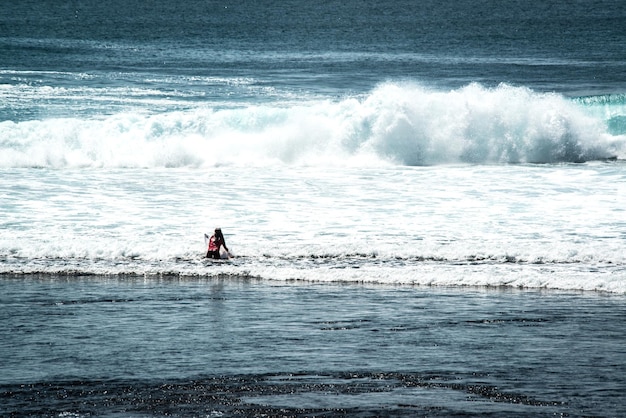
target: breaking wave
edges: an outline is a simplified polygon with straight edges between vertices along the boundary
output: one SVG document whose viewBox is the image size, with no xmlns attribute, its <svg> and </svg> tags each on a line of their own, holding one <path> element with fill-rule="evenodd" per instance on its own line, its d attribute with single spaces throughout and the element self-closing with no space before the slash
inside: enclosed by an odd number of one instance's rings
<svg viewBox="0 0 626 418">
<path fill-rule="evenodd" d="M 322 100 L 254 105 L 223 109 L 199 105 L 192 109 L 151 114 L 128 112 L 94 118 L 62 118 L 0 123 L 0 167 L 34 167 L 57 168 L 98 167 L 209 167 L 221 165 L 239 166 L 284 164 L 307 165 L 430 165 L 454 163 L 488 164 L 581 162 L 626 157 L 626 112 L 623 97 L 599 97 L 570 99 L 558 94 L 538 93 L 526 88 L 504 85 L 490 89 L 475 83 L 453 91 L 430 90 L 413 83 L 385 83 L 363 97 L 348 97 L 338 100 Z"/>
</svg>

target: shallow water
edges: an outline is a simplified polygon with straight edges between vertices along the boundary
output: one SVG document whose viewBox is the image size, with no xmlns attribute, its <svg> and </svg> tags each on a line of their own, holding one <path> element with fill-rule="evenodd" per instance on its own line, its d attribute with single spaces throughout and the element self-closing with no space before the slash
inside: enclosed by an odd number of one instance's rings
<svg viewBox="0 0 626 418">
<path fill-rule="evenodd" d="M 40 170 L 28 169 L 4 170 L 0 186 L 0 223 L 4 230 L 0 240 L 0 272 L 20 274 L 105 274 L 257 277 L 272 280 L 367 282 L 432 285 L 481 285 L 626 292 L 624 252 L 626 187 L 623 162 L 552 165 L 396 167 L 376 168 L 315 167 L 247 168 L 226 167 L 208 170 L 164 169 Z M 219 225 L 224 231 L 227 243 L 236 257 L 227 263 L 213 263 L 202 258 L 206 251 L 202 234 Z"/>
<path fill-rule="evenodd" d="M 625 413 L 626 359 L 624 323 L 626 311 L 623 297 L 587 293 L 532 290 L 445 288 L 402 286 L 277 283 L 255 280 L 108 277 L 4 276 L 1 281 L 0 319 L 7 325 L 0 331 L 1 383 L 2 414 L 23 413 L 54 416 L 71 413 L 77 416 L 157 415 L 194 416 L 211 414 L 340 415 L 347 412 L 363 416 L 425 414 L 431 416 L 469 415 L 532 416 L 553 414 L 615 416 Z"/>
</svg>

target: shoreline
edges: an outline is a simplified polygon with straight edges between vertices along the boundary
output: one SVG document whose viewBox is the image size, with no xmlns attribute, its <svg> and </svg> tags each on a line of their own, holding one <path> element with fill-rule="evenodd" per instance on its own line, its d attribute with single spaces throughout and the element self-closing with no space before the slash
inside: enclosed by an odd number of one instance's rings
<svg viewBox="0 0 626 418">
<path fill-rule="evenodd" d="M 613 292 L 600 289 L 566 289 L 542 287 L 531 287 L 508 285 L 471 285 L 467 284 L 451 285 L 424 284 L 418 283 L 386 283 L 381 281 L 351 280 L 338 280 L 334 281 L 299 279 L 270 279 L 251 275 L 226 273 L 214 275 L 187 274 L 173 273 L 147 274 L 132 273 L 116 274 L 102 274 L 96 273 L 86 274 L 82 272 L 60 274 L 36 272 L 37 273 L 0 273 L 0 280 L 37 280 L 60 281 L 85 280 L 118 282 L 127 284 L 140 281 L 156 283 L 172 283 L 176 282 L 191 283 L 195 282 L 212 284 L 227 281 L 233 283 L 253 283 L 258 285 L 279 286 L 333 286 L 380 289 L 394 289 L 401 288 L 450 292 L 463 292 L 472 291 L 478 293 L 525 293 L 536 294 L 596 296 L 601 297 L 626 297 L 626 293 Z"/>
</svg>

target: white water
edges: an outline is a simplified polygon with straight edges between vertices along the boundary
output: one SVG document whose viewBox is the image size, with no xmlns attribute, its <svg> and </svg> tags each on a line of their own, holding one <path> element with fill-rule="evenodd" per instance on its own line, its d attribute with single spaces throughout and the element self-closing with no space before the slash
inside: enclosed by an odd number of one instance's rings
<svg viewBox="0 0 626 418">
<path fill-rule="evenodd" d="M 442 285 L 515 286 L 626 292 L 626 260 L 623 253 L 626 240 L 626 176 L 622 162 L 588 164 L 402 167 L 360 168 L 320 167 L 220 167 L 209 169 L 92 169 L 88 170 L 6 169 L 2 171 L 0 215 L 0 273 L 42 273 L 218 275 L 253 276 L 274 280 L 340 281 Z M 237 257 L 229 262 L 205 261 L 203 234 L 217 226 L 222 226 L 228 244 Z"/>
<path fill-rule="evenodd" d="M 39 88 L 33 90 L 30 85 L 13 87 L 31 92 L 28 107 L 36 107 L 37 100 L 47 103 L 58 101 L 65 110 L 92 106 L 94 114 L 88 117 L 43 118 L 18 122 L 0 122 L 0 167 L 93 168 L 213 167 L 225 165 L 244 166 L 272 166 L 279 164 L 317 166 L 338 166 L 425 165 L 459 163 L 541 163 L 580 162 L 626 156 L 626 135 L 620 132 L 609 133 L 607 125 L 623 114 L 623 104 L 607 105 L 570 100 L 560 95 L 539 93 L 523 88 L 504 85 L 491 90 L 475 84 L 454 91 L 433 91 L 412 83 L 387 83 L 366 95 L 342 98 L 333 101 L 304 96 L 289 98 L 288 94 L 272 104 L 248 104 L 224 108 L 211 107 L 204 101 L 185 103 L 179 94 L 162 95 L 143 89 L 119 91 L 113 88 L 78 90 Z M 3 95 L 9 101 L 17 94 L 8 88 Z M 123 97 L 127 104 L 116 103 L 115 96 Z"/>
<path fill-rule="evenodd" d="M 621 126 L 624 110 L 623 97 L 568 98 L 505 85 L 493 89 L 474 84 L 451 91 L 432 90 L 411 82 L 386 83 L 366 94 L 324 99 L 303 92 L 266 90 L 258 101 L 260 87 L 254 80 L 201 78 L 196 80 L 183 79 L 186 90 L 176 90 L 180 79 L 159 80 L 157 90 L 134 76 L 132 86 L 121 87 L 105 77 L 76 88 L 75 74 L 46 74 L 58 78 L 60 87 L 48 88 L 25 73 L 1 90 L 5 114 L 25 112 L 23 116 L 0 123 L 0 273 L 235 275 L 278 280 L 347 281 L 439 285 L 516 286 L 593 290 L 626 293 L 626 213 L 626 177 L 623 161 L 626 155 L 626 137 Z M 204 260 L 203 234 L 220 225 L 237 258 L 225 264 Z M 221 105 L 211 106 L 212 88 Z M 229 88 L 237 100 L 227 101 Z"/>
</svg>

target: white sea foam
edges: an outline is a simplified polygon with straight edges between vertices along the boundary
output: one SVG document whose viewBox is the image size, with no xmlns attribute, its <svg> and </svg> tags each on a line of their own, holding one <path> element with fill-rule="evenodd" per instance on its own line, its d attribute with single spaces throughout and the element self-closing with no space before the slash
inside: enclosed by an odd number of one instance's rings
<svg viewBox="0 0 626 418">
<path fill-rule="evenodd" d="M 352 166 L 397 164 L 412 166 L 457 163 L 538 163 L 577 162 L 626 157 L 626 134 L 610 134 L 606 124 L 619 122 L 621 116 L 614 112 L 603 118 L 595 106 L 570 100 L 560 95 L 535 93 L 525 88 L 503 85 L 492 90 L 475 84 L 454 91 L 432 91 L 411 83 L 387 83 L 363 97 L 350 97 L 335 101 L 309 100 L 299 106 L 293 102 L 216 109 L 196 103 L 192 109 L 149 114 L 130 112 L 87 118 L 60 118 L 0 123 L 0 167 L 112 167 L 154 168 L 160 167 L 264 166 L 276 164 L 325 166 L 329 165 Z M 159 100 L 146 95 L 145 100 Z"/>
<path fill-rule="evenodd" d="M 626 194 L 622 162 L 555 165 L 475 165 L 367 168 L 323 167 L 222 167 L 206 169 L 95 169 L 85 170 L 3 169 L 0 185 L 0 273 L 125 274 L 259 277 L 270 280 L 373 282 L 392 284 L 510 286 L 626 292 L 626 259 L 623 251 L 626 223 L 622 215 Z M 217 226 L 223 227 L 228 245 L 237 257 L 227 263 L 206 261 L 203 234 Z"/>
<path fill-rule="evenodd" d="M 276 92 L 276 99 L 214 106 L 206 102 L 137 86 L 120 90 L 120 86 L 49 89 L 36 83 L 5 86 L 0 93 L 14 109 L 33 108 L 33 103 L 58 101 L 64 112 L 97 100 L 102 113 L 87 112 L 71 117 L 32 117 L 0 122 L 0 273 L 123 274 L 260 277 L 271 280 L 374 282 L 394 284 L 545 287 L 626 293 L 626 262 L 623 249 L 626 225 L 622 215 L 626 194 L 622 159 L 626 158 L 623 97 L 570 98 L 504 85 L 492 89 L 475 84 L 451 91 L 431 90 L 414 83 L 384 83 L 368 94 L 331 100 Z M 215 264 L 202 258 L 205 251 L 202 234 L 222 225 L 236 259 Z M 196 82 L 256 89 L 254 80 L 201 78 Z M 19 92 L 31 95 L 22 101 Z M 617 161 L 593 162 L 615 157 Z"/>
</svg>

